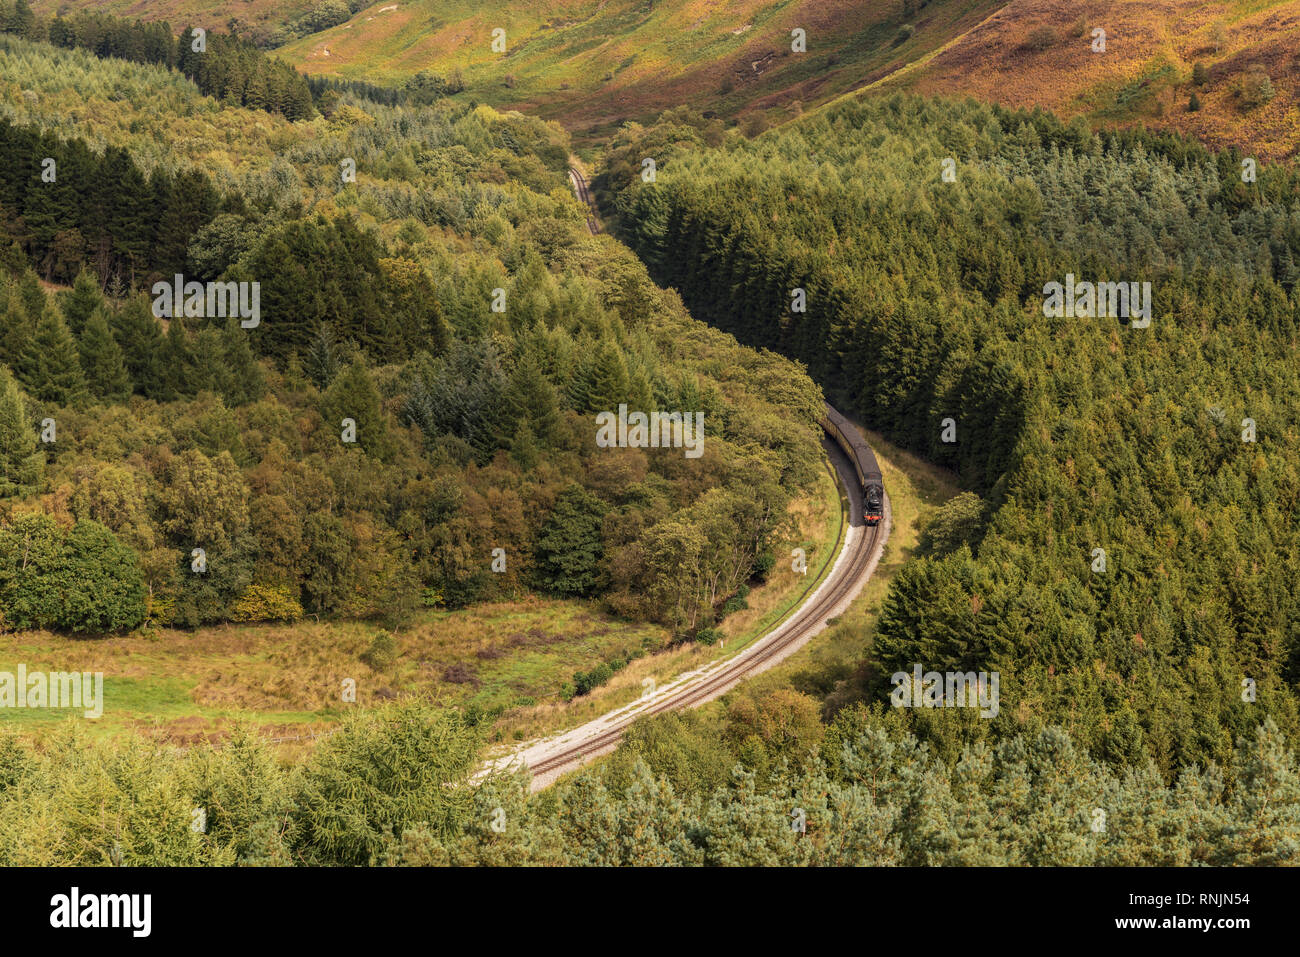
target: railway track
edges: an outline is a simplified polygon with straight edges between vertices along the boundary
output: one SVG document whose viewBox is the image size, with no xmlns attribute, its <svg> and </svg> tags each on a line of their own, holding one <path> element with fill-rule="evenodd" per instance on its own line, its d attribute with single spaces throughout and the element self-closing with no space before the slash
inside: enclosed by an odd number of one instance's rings
<svg viewBox="0 0 1300 957">
<path fill-rule="evenodd" d="M 527 768 L 532 774 L 532 790 L 541 790 L 562 774 L 615 749 L 625 730 L 640 718 L 696 707 L 721 696 L 741 681 L 770 668 L 794 653 L 850 605 L 878 563 L 892 521 L 888 496 L 884 496 L 882 522 L 868 529 L 863 520 L 863 502 L 858 467 L 838 444 L 828 439 L 824 443 L 849 498 L 848 528 L 842 548 L 829 574 L 791 615 L 740 653 L 679 677 L 636 702 L 609 713 L 561 735 L 525 745 L 512 754 L 489 763 L 485 771 Z M 571 165 L 568 172 L 576 195 L 588 208 L 588 228 L 594 236 L 600 229 L 595 207 L 581 172 Z"/>
<path fill-rule="evenodd" d="M 596 206 L 590 195 L 587 183 L 582 173 L 575 166 L 570 166 L 568 171 L 570 180 L 576 195 L 584 204 L 588 210 L 587 222 L 588 228 L 592 235 L 600 234 L 601 229 L 599 221 L 596 216 Z"/>
<path fill-rule="evenodd" d="M 696 707 L 721 696 L 741 681 L 767 670 L 798 650 L 851 604 L 876 566 L 889 532 L 891 518 L 887 496 L 882 524 L 870 529 L 862 521 L 862 496 L 856 484 L 856 472 L 841 449 L 829 440 L 825 444 L 849 494 L 849 525 L 844 544 L 829 574 L 793 614 L 738 654 L 682 676 L 645 697 L 561 735 L 525 746 L 511 755 L 493 762 L 491 767 L 503 770 L 527 767 L 533 776 L 533 791 L 542 789 L 561 775 L 594 758 L 613 751 L 627 728 L 640 718 Z"/>
</svg>

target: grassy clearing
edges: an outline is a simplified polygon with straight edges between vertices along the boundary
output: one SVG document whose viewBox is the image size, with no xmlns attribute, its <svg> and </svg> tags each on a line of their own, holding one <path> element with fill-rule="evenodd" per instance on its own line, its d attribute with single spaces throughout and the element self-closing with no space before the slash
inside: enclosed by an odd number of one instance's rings
<svg viewBox="0 0 1300 957">
<path fill-rule="evenodd" d="M 828 468 L 819 479 L 816 495 L 794 503 L 790 509 L 798 530 L 796 536 L 775 546 L 778 560 L 767 582 L 753 589 L 747 598 L 748 608 L 732 613 L 719 626 L 726 638 L 713 647 L 689 643 L 631 662 L 606 684 L 566 704 L 557 697 L 540 702 L 534 707 L 517 709 L 502 716 L 494 726 L 492 741 L 510 743 L 531 739 L 579 725 L 636 700 L 644 692 L 646 678 L 660 686 L 686 672 L 735 653 L 766 632 L 798 606 L 805 595 L 827 573 L 838 550 L 841 531 L 841 490 Z M 807 554 L 808 575 L 795 574 L 789 561 L 780 561 L 795 547 L 802 547 Z"/>
<path fill-rule="evenodd" d="M 485 712 L 504 709 L 490 736 L 496 741 L 512 741 L 577 724 L 638 697 L 645 677 L 661 682 L 740 648 L 795 606 L 809 583 L 830 562 L 839 533 L 839 493 L 827 473 L 812 496 L 791 505 L 796 531 L 791 541 L 779 543 L 784 555 L 797 544 L 808 553 L 808 580 L 779 563 L 767 583 L 750 592 L 749 607 L 724 621 L 725 647 L 683 646 L 636 660 L 591 694 L 565 704 L 559 697 L 559 687 L 576 673 L 613 659 L 664 648 L 670 635 L 660 626 L 618 620 L 589 603 L 547 600 L 533 596 L 456 611 L 429 611 L 396 634 L 393 663 L 374 668 L 365 662 L 379 628 L 366 622 L 224 625 L 188 632 L 171 629 L 104 639 L 77 639 L 41 631 L 0 635 L 0 671 L 79 671 L 104 673 L 104 715 L 89 725 L 97 736 L 134 731 L 180 745 L 223 736 L 236 721 L 250 722 L 268 737 L 300 738 L 331 728 L 349 707 L 365 707 L 396 696 L 419 695 Z M 80 712 L 48 709 L 8 709 L 4 723 L 38 734 Z M 356 705 L 342 702 L 344 679 L 355 681 Z"/>
<path fill-rule="evenodd" d="M 111 734 L 134 728 L 180 743 L 221 735 L 234 720 L 251 721 L 269 735 L 307 733 L 336 722 L 343 712 L 343 680 L 355 681 L 357 707 L 396 696 L 418 694 L 486 710 L 553 694 L 572 672 L 646 646 L 661 647 L 668 635 L 659 627 L 618 621 L 582 603 L 529 599 L 454 612 L 429 613 L 396 635 L 396 658 L 389 667 L 373 668 L 362 661 L 379 629 L 363 622 L 301 623 L 293 625 L 226 625 L 189 632 L 164 629 L 152 636 L 134 635 L 95 640 L 75 639 L 39 631 L 0 637 L 0 670 L 14 672 L 21 661 L 30 670 L 104 672 L 105 715 L 92 726 L 97 734 Z M 36 730 L 67 717 L 70 712 L 34 709 L 9 711 L 4 720 Z"/>
</svg>

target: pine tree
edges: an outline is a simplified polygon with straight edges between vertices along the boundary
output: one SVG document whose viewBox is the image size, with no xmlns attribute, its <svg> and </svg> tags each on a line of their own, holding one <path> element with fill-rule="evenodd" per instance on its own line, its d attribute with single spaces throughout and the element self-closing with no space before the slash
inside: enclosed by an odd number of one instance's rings
<svg viewBox="0 0 1300 957">
<path fill-rule="evenodd" d="M 141 294 L 126 300 L 109 320 L 115 337 L 124 354 L 127 369 L 136 392 L 150 398 L 165 399 L 168 391 L 161 363 L 163 336 L 161 325 L 151 312 L 149 300 Z"/>
<path fill-rule="evenodd" d="M 47 305 L 32 336 L 19 359 L 19 376 L 28 392 L 36 399 L 61 405 L 75 405 L 86 399 L 89 393 L 79 357 L 76 342 L 69 330 L 57 306 L 52 302 Z"/>
<path fill-rule="evenodd" d="M 197 391 L 194 386 L 195 360 L 182 319 L 176 318 L 169 322 L 166 336 L 159 355 L 159 361 L 164 379 L 168 388 L 168 398 L 192 396 Z"/>
<path fill-rule="evenodd" d="M 505 398 L 507 428 L 514 428 L 516 424 L 527 422 L 530 436 L 552 446 L 562 437 L 562 421 L 555 389 L 542 373 L 536 362 L 529 353 L 525 353 L 516 361 Z"/>
<path fill-rule="evenodd" d="M 1234 753 L 1235 784 L 1222 840 L 1222 859 L 1214 863 L 1262 866 L 1295 865 L 1300 859 L 1300 776 L 1296 756 L 1271 716 L 1256 731 L 1253 740 L 1241 738 Z"/>
<path fill-rule="evenodd" d="M 327 428 L 341 434 L 343 419 L 352 419 L 356 426 L 356 444 L 372 456 L 382 459 L 389 453 L 390 447 L 379 395 L 366 365 L 359 358 L 338 376 L 322 398 L 321 409 Z"/>
<path fill-rule="evenodd" d="M 317 389 L 326 390 L 344 365 L 331 323 L 326 322 L 321 324 L 309 342 L 303 364 L 303 370 Z"/>
<path fill-rule="evenodd" d="M 28 315 L 34 319 L 42 315 L 45 308 L 47 298 L 38 276 L 34 271 L 29 269 L 24 271 L 19 281 L 19 289 Z"/>
<path fill-rule="evenodd" d="M 6 368 L 0 367 L 0 498 L 38 491 L 42 479 L 44 455 L 38 450 L 36 436 L 29 423 L 25 404 L 17 382 Z"/>
<path fill-rule="evenodd" d="M 97 398 L 109 401 L 123 401 L 130 397 L 132 389 L 131 381 L 126 369 L 123 353 L 113 337 L 103 310 L 94 310 L 86 324 L 80 340 L 80 351 L 82 366 L 91 393 Z"/>
<path fill-rule="evenodd" d="M 629 381 L 627 371 L 620 351 L 611 341 L 605 340 L 600 344 L 591 374 L 588 412 L 616 411 L 620 403 L 627 403 L 629 399 Z"/>
<path fill-rule="evenodd" d="M 226 397 L 233 389 L 231 371 L 227 364 L 225 354 L 225 345 L 218 329 L 213 326 L 207 326 L 199 331 L 195 337 L 193 351 L 194 361 L 191 385 L 196 392 L 208 391 Z"/>
<path fill-rule="evenodd" d="M 247 331 L 240 326 L 239 319 L 230 319 L 222 333 L 223 356 L 229 373 L 229 389 L 226 394 L 227 404 L 233 406 L 243 405 L 260 399 L 265 391 L 265 383 L 262 371 L 252 351 Z"/>
<path fill-rule="evenodd" d="M 83 270 L 76 276 L 72 290 L 61 296 L 61 307 L 70 330 L 76 336 L 81 336 L 88 320 L 96 308 L 104 304 L 104 299 L 97 282 L 89 271 Z"/>
<path fill-rule="evenodd" d="M 11 284 L 4 291 L 3 298 L 0 302 L 0 363 L 16 369 L 18 364 L 18 360 L 34 331 L 34 324 L 28 312 L 22 296 L 17 288 Z"/>
</svg>

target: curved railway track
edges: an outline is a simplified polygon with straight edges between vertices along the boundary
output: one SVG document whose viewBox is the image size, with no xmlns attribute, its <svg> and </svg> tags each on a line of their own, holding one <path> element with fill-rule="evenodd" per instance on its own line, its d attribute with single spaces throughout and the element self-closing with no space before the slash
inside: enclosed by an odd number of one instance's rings
<svg viewBox="0 0 1300 957">
<path fill-rule="evenodd" d="M 736 655 L 679 677 L 645 697 L 558 736 L 525 745 L 510 755 L 490 762 L 487 769 L 515 769 L 522 765 L 532 772 L 532 790 L 542 789 L 561 775 L 596 757 L 613 751 L 629 725 L 644 717 L 696 707 L 720 696 L 740 682 L 770 668 L 792 654 L 846 610 L 875 569 L 887 538 L 892 518 L 887 493 L 883 498 L 883 517 L 879 525 L 868 528 L 863 521 L 862 476 L 866 471 L 878 475 L 873 453 L 863 441 L 857 462 L 832 438 L 823 443 L 834 464 L 849 498 L 848 531 L 831 571 L 792 614 Z M 576 195 L 588 208 L 588 227 L 593 235 L 600 231 L 596 210 L 583 175 L 572 165 L 568 172 Z M 851 425 L 828 406 L 828 420 L 842 430 Z"/>
<path fill-rule="evenodd" d="M 586 206 L 588 210 L 587 223 L 588 228 L 592 235 L 600 234 L 601 229 L 596 213 L 596 206 L 589 192 L 588 185 L 582 173 L 575 167 L 571 165 L 568 170 L 570 180 L 576 195 Z"/>
<path fill-rule="evenodd" d="M 491 765 L 499 769 L 527 767 L 533 775 L 533 790 L 540 790 L 561 775 L 593 758 L 613 751 L 628 726 L 644 717 L 696 707 L 717 698 L 743 680 L 768 669 L 795 652 L 845 610 L 860 591 L 877 564 L 889 531 L 891 516 L 886 495 L 882 523 L 870 529 L 862 522 L 862 497 L 856 482 L 857 472 L 840 447 L 828 440 L 824 443 L 849 493 L 849 526 L 843 546 L 829 574 L 794 613 L 738 654 L 677 678 L 650 695 L 555 737 L 532 743 Z"/>
</svg>

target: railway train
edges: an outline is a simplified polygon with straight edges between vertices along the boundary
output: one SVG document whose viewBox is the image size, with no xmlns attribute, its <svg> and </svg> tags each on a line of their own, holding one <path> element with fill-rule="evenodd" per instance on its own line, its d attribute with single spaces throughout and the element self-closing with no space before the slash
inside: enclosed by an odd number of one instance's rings
<svg viewBox="0 0 1300 957">
<path fill-rule="evenodd" d="M 821 425 L 827 433 L 843 450 L 855 467 L 860 488 L 862 492 L 864 519 L 866 526 L 877 526 L 883 518 L 883 479 L 874 452 L 861 436 L 858 430 L 827 402 Z"/>
</svg>

